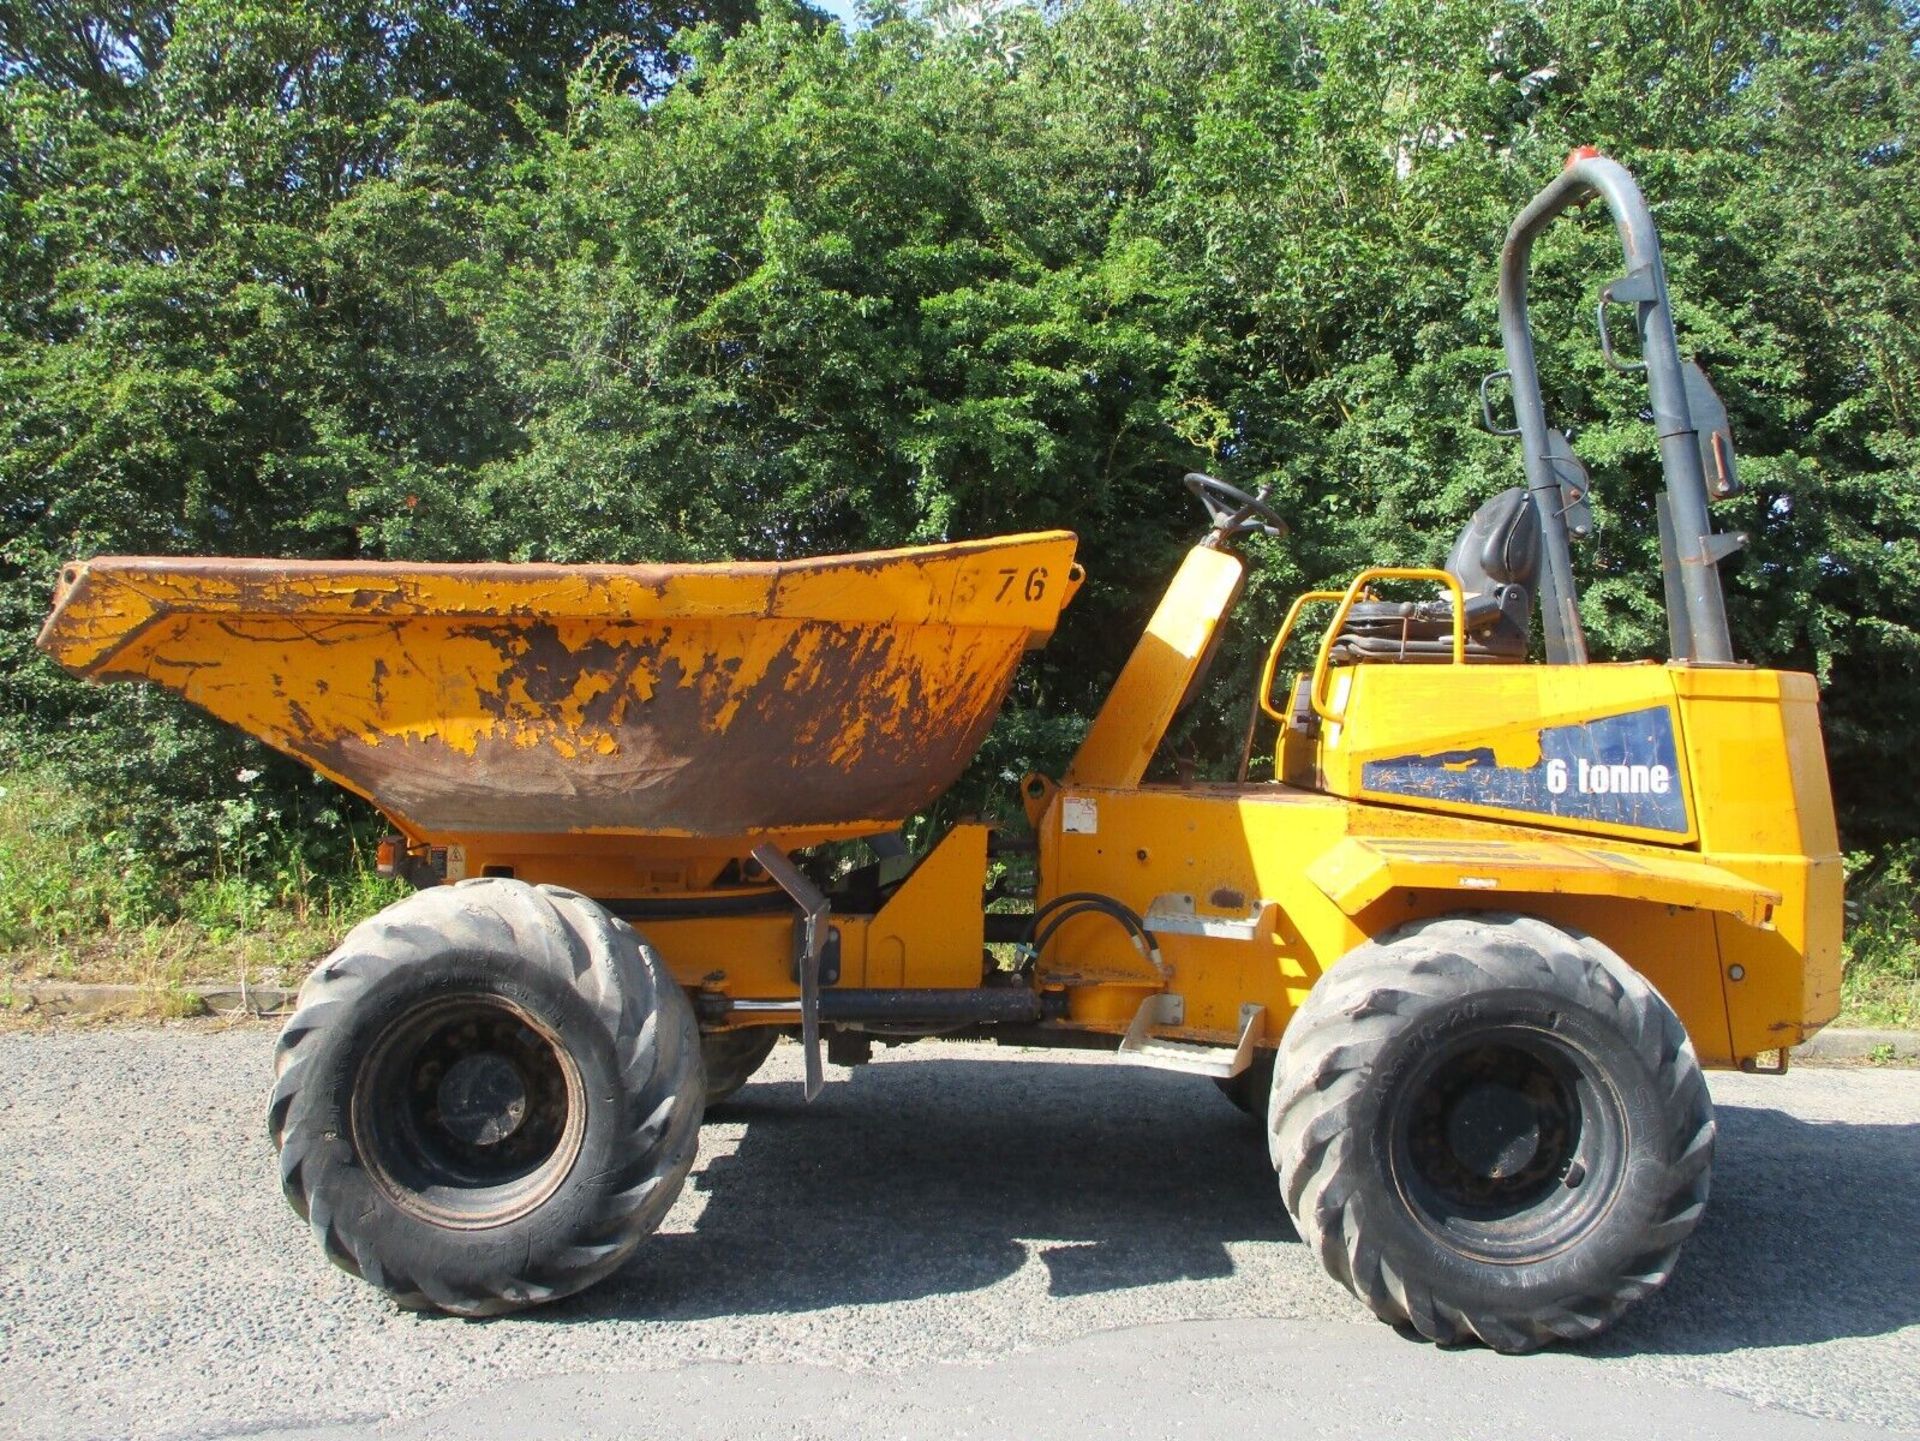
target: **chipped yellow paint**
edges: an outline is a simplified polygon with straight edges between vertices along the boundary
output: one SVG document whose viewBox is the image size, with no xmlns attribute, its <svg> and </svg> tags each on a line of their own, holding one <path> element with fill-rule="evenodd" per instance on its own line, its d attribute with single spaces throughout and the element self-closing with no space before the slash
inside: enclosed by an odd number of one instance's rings
<svg viewBox="0 0 1920 1441">
<path fill-rule="evenodd" d="M 1565 666 L 1525 665 L 1473 665 L 1462 667 L 1421 664 L 1371 663 L 1332 669 L 1334 690 L 1345 694 L 1341 722 L 1326 727 L 1311 759 L 1325 789 L 1335 794 L 1430 810 L 1459 812 L 1466 808 L 1453 799 L 1396 792 L 1369 793 L 1364 778 L 1367 763 L 1413 754 L 1434 755 L 1486 749 L 1501 768 L 1529 769 L 1542 762 L 1541 730 L 1656 708 L 1672 713 L 1676 738 L 1682 734 L 1676 697 L 1676 669 L 1651 663 Z M 1687 827 L 1671 831 L 1574 816 L 1559 817 L 1479 803 L 1470 808 L 1475 815 L 1522 824 L 1671 844 L 1689 844 L 1698 840 L 1697 811 L 1689 800 Z M 1297 739 L 1283 732 L 1278 767 L 1292 779 L 1299 779 L 1300 763 L 1286 754 Z M 1692 797 L 1683 753 L 1674 782 L 1684 796 Z"/>
<path fill-rule="evenodd" d="M 1022 651 L 1044 643 L 1079 582 L 1070 533 L 1045 533 L 790 563 L 623 567 L 467 566 L 104 558 L 68 568 L 41 643 L 69 668 L 103 679 L 152 679 L 374 800 L 410 835 L 442 842 L 488 832 L 588 832 L 724 839 L 737 855 L 769 837 L 791 844 L 889 829 L 934 799 L 965 767 L 997 710 Z"/>
</svg>

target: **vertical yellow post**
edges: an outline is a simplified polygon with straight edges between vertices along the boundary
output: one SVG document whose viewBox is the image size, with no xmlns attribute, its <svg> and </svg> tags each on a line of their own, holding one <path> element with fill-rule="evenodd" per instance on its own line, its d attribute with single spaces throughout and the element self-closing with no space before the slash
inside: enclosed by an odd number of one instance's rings
<svg viewBox="0 0 1920 1441">
<path fill-rule="evenodd" d="M 1062 783 L 1125 789 L 1138 784 L 1236 596 L 1245 570 L 1242 559 L 1229 552 L 1201 545 L 1191 550 L 1165 593 L 1140 640 L 1087 733 Z"/>
</svg>

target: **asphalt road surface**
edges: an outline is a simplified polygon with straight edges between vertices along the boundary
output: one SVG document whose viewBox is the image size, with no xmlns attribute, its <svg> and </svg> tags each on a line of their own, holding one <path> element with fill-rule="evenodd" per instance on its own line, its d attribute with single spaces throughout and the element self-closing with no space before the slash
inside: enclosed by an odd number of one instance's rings
<svg viewBox="0 0 1920 1441">
<path fill-rule="evenodd" d="M 1202 1081 L 1117 1067 L 1100 1057 L 935 1042 L 888 1052 L 803 1105 L 793 1045 L 707 1126 L 694 1178 L 664 1227 L 622 1275 L 583 1296 L 523 1316 L 481 1323 L 407 1315 L 328 1265 L 279 1196 L 262 1120 L 271 1032 L 199 1027 L 0 1035 L 0 1434 L 40 1437 L 566 1438 L 579 1437 L 1239 1437 L 1632 1438 L 1920 1436 L 1920 1071 L 1804 1070 L 1784 1078 L 1716 1077 L 1722 1131 L 1713 1202 L 1671 1285 L 1596 1344 L 1524 1359 L 1431 1348 L 1374 1322 L 1305 1255 L 1280 1207 L 1259 1132 Z"/>
</svg>

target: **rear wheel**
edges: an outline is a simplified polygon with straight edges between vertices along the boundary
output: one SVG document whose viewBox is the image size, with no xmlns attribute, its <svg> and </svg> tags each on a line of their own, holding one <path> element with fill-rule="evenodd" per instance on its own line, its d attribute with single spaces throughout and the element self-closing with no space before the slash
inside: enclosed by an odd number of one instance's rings
<svg viewBox="0 0 1920 1441">
<path fill-rule="evenodd" d="M 736 1094 L 765 1062 L 778 1038 L 779 1031 L 772 1027 L 754 1027 L 730 1031 L 701 1034 L 700 1045 L 704 1063 L 706 1106 L 711 1107 Z"/>
<path fill-rule="evenodd" d="M 1383 1318 L 1443 1343 L 1477 1340 L 1507 1352 L 1595 1334 L 1666 1280 L 1707 1199 L 1715 1124 L 1705 1082 L 1680 1021 L 1646 981 L 1600 943 L 1524 916 L 1450 916 L 1415 924 L 1342 960 L 1310 994 L 1282 1039 L 1269 1113 L 1270 1140 L 1284 1198 L 1302 1236 L 1332 1273 Z"/>
<path fill-rule="evenodd" d="M 685 996 L 625 923 L 572 892 L 491 878 L 420 892 L 358 926 L 308 981 L 279 1041 L 268 1117 L 286 1194 L 334 1262 L 411 1307 L 487 1316 L 571 1294 L 613 1272 L 658 1224 L 692 1166 L 704 1098 L 697 1027 Z"/>
</svg>

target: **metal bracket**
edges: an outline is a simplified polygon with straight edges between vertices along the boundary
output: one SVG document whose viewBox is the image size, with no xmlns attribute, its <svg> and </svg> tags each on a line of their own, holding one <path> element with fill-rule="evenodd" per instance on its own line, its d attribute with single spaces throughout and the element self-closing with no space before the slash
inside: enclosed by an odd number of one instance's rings
<svg viewBox="0 0 1920 1441">
<path fill-rule="evenodd" d="M 801 989 L 802 1042 L 805 1065 L 804 1097 L 811 1102 L 825 1086 L 820 1046 L 819 1011 L 821 957 L 826 941 L 830 902 L 779 847 L 765 842 L 751 852 L 753 858 L 804 913 L 795 929 L 794 958 Z"/>
<path fill-rule="evenodd" d="M 1656 510 L 1662 558 L 1662 575 L 1669 626 L 1671 659 L 1694 660 L 1694 645 L 1686 603 L 1681 561 L 1669 497 L 1664 491 L 1656 496 Z M 1701 537 L 1701 551 L 1708 564 L 1717 566 L 1747 546 L 1751 540 L 1747 532 L 1709 532 Z"/>
<path fill-rule="evenodd" d="M 1644 263 L 1622 277 L 1603 286 L 1601 292 L 1601 301 L 1609 303 L 1654 303 L 1659 297 L 1653 266 Z"/>
<path fill-rule="evenodd" d="M 1602 287 L 1596 309 L 1596 318 L 1603 358 L 1610 367 L 1621 373 L 1634 373 L 1647 370 L 1646 360 L 1622 361 L 1617 358 L 1609 333 L 1606 315 L 1607 306 L 1612 303 L 1654 304 L 1658 299 L 1658 287 L 1652 265 L 1643 265 L 1622 278 Z"/>
<path fill-rule="evenodd" d="M 1563 512 L 1569 534 L 1576 539 L 1587 539 L 1595 528 L 1588 500 L 1591 484 L 1590 475 L 1584 463 L 1574 451 L 1565 433 L 1555 427 L 1547 430 L 1546 460 L 1550 470 L 1559 484 Z"/>
<path fill-rule="evenodd" d="M 841 928 L 829 924 L 824 927 L 824 938 L 821 943 L 817 978 L 822 987 L 838 986 L 841 974 Z M 795 915 L 794 920 L 795 934 L 792 947 L 791 979 L 798 985 L 802 980 L 802 961 L 805 951 L 804 937 L 801 933 L 808 922 L 807 915 Z"/>
<path fill-rule="evenodd" d="M 1711 500 L 1726 500 L 1741 493 L 1729 419 L 1724 405 L 1703 369 L 1694 360 L 1683 361 L 1682 371 L 1688 410 L 1701 453 L 1703 472 Z"/>
<path fill-rule="evenodd" d="M 1712 532 L 1701 539 L 1708 558 L 1713 564 L 1719 564 L 1746 547 L 1750 538 L 1746 532 Z"/>
<path fill-rule="evenodd" d="M 1240 1009 L 1241 1033 L 1235 1048 L 1157 1039 L 1150 1034 L 1155 1026 L 1179 1026 L 1184 1024 L 1184 998 L 1176 994 L 1160 993 L 1145 998 L 1119 1044 L 1117 1055 L 1122 1059 L 1139 1065 L 1226 1080 L 1243 1073 L 1250 1066 L 1265 1010 L 1258 1004 L 1244 1004 Z"/>
<path fill-rule="evenodd" d="M 1164 893 L 1154 897 L 1143 919 L 1146 929 L 1156 934 L 1177 934 L 1249 941 L 1257 937 L 1262 919 L 1273 902 L 1262 899 L 1254 900 L 1242 915 L 1212 915 L 1199 912 L 1194 895 L 1186 893 Z"/>
</svg>

